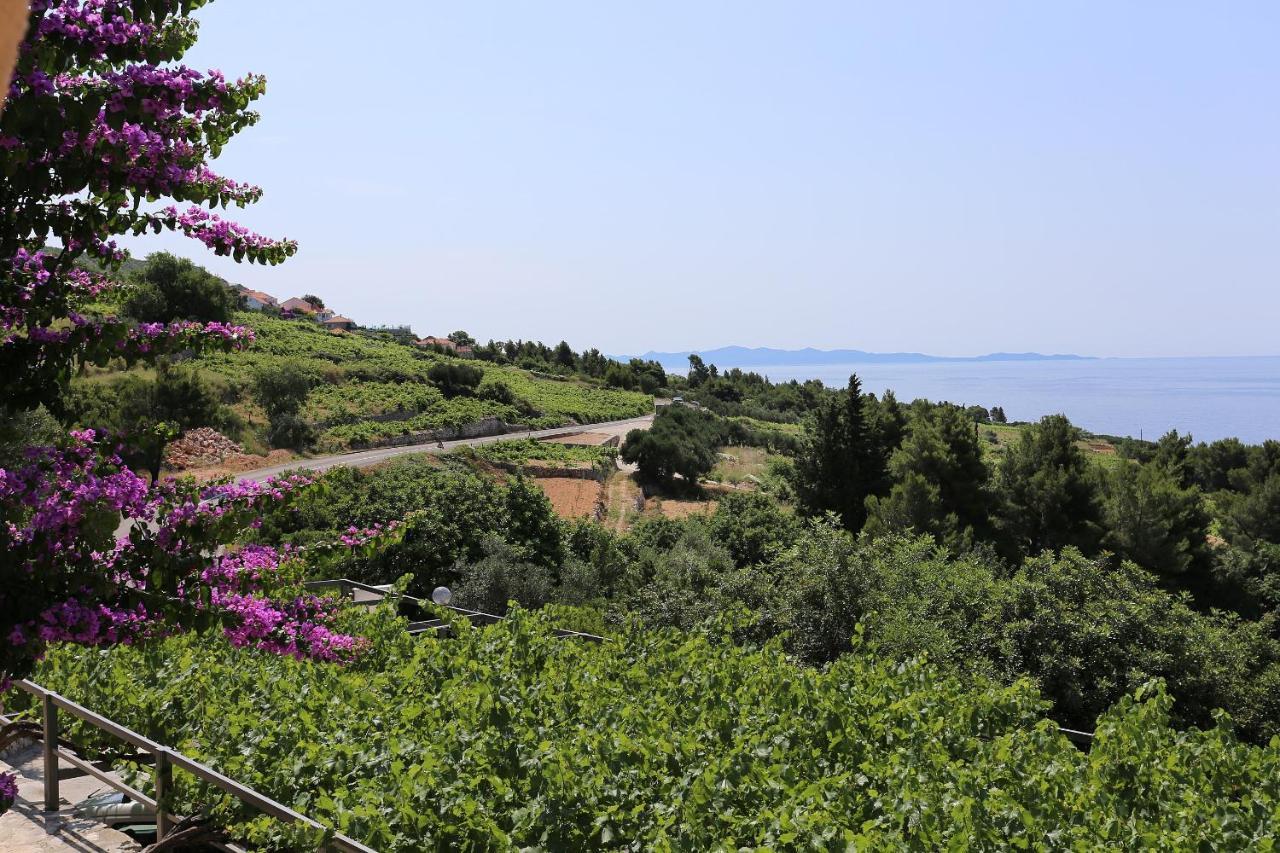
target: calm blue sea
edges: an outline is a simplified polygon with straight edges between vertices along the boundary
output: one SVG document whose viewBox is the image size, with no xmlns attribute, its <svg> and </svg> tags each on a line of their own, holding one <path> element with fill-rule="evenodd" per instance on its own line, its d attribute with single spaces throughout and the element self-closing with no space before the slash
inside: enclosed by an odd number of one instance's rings
<svg viewBox="0 0 1280 853">
<path fill-rule="evenodd" d="M 1280 438 L 1280 357 L 1246 358 L 1112 359 L 1052 362 L 945 362 L 921 364 L 842 364 L 745 368 L 764 373 L 774 380 L 818 378 L 830 386 L 843 386 L 853 371 L 862 379 L 864 390 L 879 394 L 891 388 L 903 402 L 918 398 L 1003 407 L 1009 420 L 1034 420 L 1046 414 L 1065 413 L 1075 424 L 1096 433 L 1157 438 L 1172 428 L 1205 441 L 1234 436 L 1251 443 Z"/>
</svg>

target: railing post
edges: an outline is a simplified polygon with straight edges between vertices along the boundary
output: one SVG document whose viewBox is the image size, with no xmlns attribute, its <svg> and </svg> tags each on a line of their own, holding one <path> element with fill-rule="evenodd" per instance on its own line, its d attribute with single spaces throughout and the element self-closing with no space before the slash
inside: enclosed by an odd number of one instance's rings
<svg viewBox="0 0 1280 853">
<path fill-rule="evenodd" d="M 42 695 L 44 786 L 45 811 L 56 812 L 60 807 L 57 752 L 59 732 L 57 710 L 50 693 L 46 691 Z"/>
<path fill-rule="evenodd" d="M 155 774 L 154 778 L 156 806 L 156 840 L 160 841 L 172 831 L 172 825 L 169 812 L 169 802 L 172 786 L 172 766 L 169 759 L 168 749 L 162 748 L 155 751 Z"/>
</svg>

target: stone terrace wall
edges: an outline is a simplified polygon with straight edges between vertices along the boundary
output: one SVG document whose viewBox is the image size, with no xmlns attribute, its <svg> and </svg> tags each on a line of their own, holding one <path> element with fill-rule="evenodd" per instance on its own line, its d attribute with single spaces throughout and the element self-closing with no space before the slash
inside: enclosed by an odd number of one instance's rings
<svg viewBox="0 0 1280 853">
<path fill-rule="evenodd" d="M 491 417 L 457 427 L 449 427 L 389 437 L 368 442 L 352 442 L 351 449 L 367 449 L 385 447 L 397 447 L 491 436 L 524 431 L 528 428 L 520 425 L 510 425 L 495 417 Z"/>
</svg>

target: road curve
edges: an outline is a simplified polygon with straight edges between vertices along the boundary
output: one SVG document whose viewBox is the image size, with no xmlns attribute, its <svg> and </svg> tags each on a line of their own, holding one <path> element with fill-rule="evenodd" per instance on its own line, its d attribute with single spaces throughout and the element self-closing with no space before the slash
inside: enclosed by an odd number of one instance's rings
<svg viewBox="0 0 1280 853">
<path fill-rule="evenodd" d="M 371 449 L 317 457 L 297 459 L 281 464 L 241 473 L 235 477 L 238 482 L 259 481 L 296 470 L 324 471 L 338 466 L 368 467 L 402 455 L 429 453 L 434 454 L 444 453 L 461 446 L 476 446 L 500 441 L 526 438 L 543 439 L 588 432 L 604 432 L 624 437 L 630 429 L 647 428 L 655 417 L 652 414 L 624 420 L 509 433 L 443 442 L 443 448 L 434 443 Z"/>
</svg>

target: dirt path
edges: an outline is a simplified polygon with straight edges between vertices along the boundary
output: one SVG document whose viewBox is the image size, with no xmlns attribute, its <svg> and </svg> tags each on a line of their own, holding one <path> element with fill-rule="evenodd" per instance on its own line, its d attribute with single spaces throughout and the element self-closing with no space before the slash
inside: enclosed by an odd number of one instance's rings
<svg viewBox="0 0 1280 853">
<path fill-rule="evenodd" d="M 641 510 L 636 505 L 643 506 L 643 493 L 633 479 L 632 472 L 624 469 L 613 473 L 607 481 L 605 502 L 607 526 L 619 533 L 625 532 L 629 525 L 630 519 L 639 514 Z"/>
</svg>

